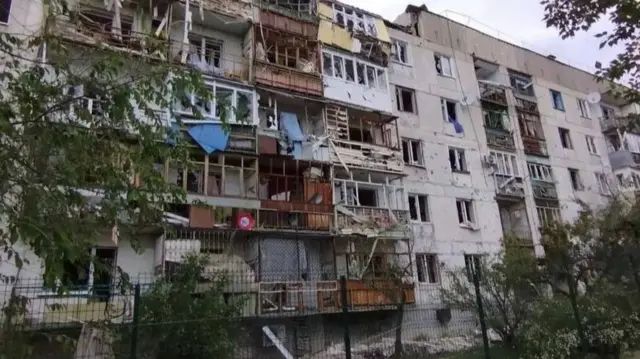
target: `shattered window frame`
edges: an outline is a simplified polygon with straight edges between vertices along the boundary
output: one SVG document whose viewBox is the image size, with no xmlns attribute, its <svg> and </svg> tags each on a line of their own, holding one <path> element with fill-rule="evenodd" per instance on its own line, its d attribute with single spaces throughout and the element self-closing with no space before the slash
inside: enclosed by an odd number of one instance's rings
<svg viewBox="0 0 640 359">
<path fill-rule="evenodd" d="M 449 155 L 449 160 L 452 172 L 459 173 L 469 173 L 467 166 L 465 150 L 461 148 L 457 147 L 449 147 L 448 151 Z"/>
<path fill-rule="evenodd" d="M 410 216 L 411 221 L 415 222 L 426 223 L 430 223 L 431 219 L 429 203 L 428 195 L 422 194 L 410 193 L 408 196 L 408 201 Z"/>
<path fill-rule="evenodd" d="M 396 107 L 398 111 L 416 114 L 418 113 L 417 108 L 416 94 L 415 90 L 408 88 L 400 86 L 395 86 L 396 103 Z M 405 95 L 410 96 L 409 101 L 411 109 L 407 109 L 405 105 Z"/>
<path fill-rule="evenodd" d="M 176 109 L 175 111 L 180 114 L 190 116 L 194 116 L 193 107 L 198 106 L 203 107 L 208 105 L 208 111 L 200 110 L 203 117 L 202 119 L 192 118 L 180 118 L 183 123 L 218 123 L 222 122 L 219 117 L 220 112 L 218 107 L 219 103 L 216 97 L 219 89 L 225 91 L 230 91 L 231 93 L 227 111 L 228 114 L 233 113 L 233 116 L 227 116 L 226 122 L 230 124 L 245 123 L 254 124 L 256 95 L 253 91 L 214 81 L 206 81 L 205 86 L 212 91 L 214 98 L 206 103 L 199 102 L 199 98 L 194 93 L 184 94 L 190 101 L 190 106 L 186 109 Z M 248 105 L 246 109 L 240 108 L 239 103 L 242 94 L 247 99 Z M 236 118 L 240 114 L 244 119 Z"/>
<path fill-rule="evenodd" d="M 333 10 L 333 22 L 342 26 L 350 32 L 358 31 L 372 37 L 377 37 L 377 28 L 375 18 L 362 12 L 351 7 L 336 3 L 332 4 Z"/>
<path fill-rule="evenodd" d="M 595 141 L 595 137 L 590 135 L 585 135 L 585 139 L 589 153 L 594 155 L 598 155 L 598 152 L 597 147 Z"/>
<path fill-rule="evenodd" d="M 394 62 L 405 65 L 409 65 L 409 53 L 408 51 L 409 49 L 408 42 L 396 39 L 392 39 L 392 44 L 391 57 Z"/>
<path fill-rule="evenodd" d="M 414 139 L 406 138 L 402 138 L 403 156 L 403 160 L 405 164 L 416 166 L 424 166 L 424 161 L 423 146 L 422 141 Z M 405 160 L 405 148 L 407 157 Z M 418 159 L 415 158 L 416 152 Z"/>
<path fill-rule="evenodd" d="M 539 224 L 542 226 L 550 224 L 554 221 L 561 221 L 561 213 L 559 208 L 546 206 L 536 205 L 536 212 L 538 219 Z"/>
<path fill-rule="evenodd" d="M 454 74 L 451 57 L 436 53 L 434 55 L 435 67 L 437 72 L 439 76 L 449 77 L 454 78 L 453 72 Z M 443 65 L 446 63 L 446 66 Z"/>
<path fill-rule="evenodd" d="M 467 199 L 456 199 L 456 206 L 459 224 L 462 225 L 470 225 L 475 224 L 475 211 L 473 207 L 473 200 Z"/>
<path fill-rule="evenodd" d="M 581 115 L 581 117 L 586 119 L 590 119 L 590 111 L 588 103 L 586 100 L 578 98 L 577 101 L 578 107 L 580 111 Z"/>
<path fill-rule="evenodd" d="M 322 60 L 323 76 L 327 76 L 351 83 L 367 89 L 375 89 L 388 92 L 387 75 L 387 69 L 374 64 L 363 61 L 351 56 L 335 53 L 331 51 L 322 50 Z M 346 69 L 346 63 L 353 63 L 354 69 L 353 70 L 354 80 L 347 79 L 348 72 Z M 336 76 L 337 68 L 340 72 L 340 76 Z M 331 61 L 330 66 L 326 61 Z M 336 61 L 337 57 L 340 60 Z M 339 62 L 338 67 L 336 62 Z"/>
<path fill-rule="evenodd" d="M 570 130 L 566 128 L 560 127 L 558 127 L 558 130 L 561 144 L 564 149 L 574 149 L 570 132 Z"/>
<path fill-rule="evenodd" d="M 572 188 L 575 191 L 582 191 L 584 188 L 581 178 L 579 170 L 574 168 L 568 168 L 569 176 Z"/>
<path fill-rule="evenodd" d="M 496 165 L 495 170 L 495 174 L 499 175 L 512 177 L 521 178 L 519 171 L 517 156 L 515 154 L 498 151 L 490 151 L 490 156 L 494 157 Z"/>
<path fill-rule="evenodd" d="M 438 259 L 437 254 L 431 253 L 417 253 L 416 256 L 417 278 L 419 283 L 430 284 L 436 284 L 440 283 L 440 271 L 438 267 Z"/>
<path fill-rule="evenodd" d="M 552 183 L 554 182 L 553 172 L 551 166 L 545 164 L 530 162 L 528 164 L 528 169 L 530 177 L 534 180 Z"/>
<path fill-rule="evenodd" d="M 595 172 L 596 183 L 597 183 L 599 190 L 601 194 L 606 195 L 611 194 L 611 192 L 609 184 L 609 180 L 606 174 L 602 172 Z"/>
</svg>

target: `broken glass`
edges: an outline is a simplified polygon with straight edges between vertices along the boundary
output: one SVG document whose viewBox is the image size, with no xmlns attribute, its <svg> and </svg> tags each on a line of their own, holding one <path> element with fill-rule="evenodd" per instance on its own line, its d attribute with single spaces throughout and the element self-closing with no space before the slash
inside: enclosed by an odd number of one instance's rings
<svg viewBox="0 0 640 359">
<path fill-rule="evenodd" d="M 351 59 L 345 59 L 345 70 L 346 80 L 350 82 L 355 82 L 354 63 L 355 62 Z"/>
<path fill-rule="evenodd" d="M 375 68 L 371 66 L 367 66 L 366 68 L 367 74 L 366 72 L 368 85 L 370 88 L 374 88 L 377 86 L 376 79 L 376 70 Z"/>
<path fill-rule="evenodd" d="M 333 76 L 332 58 L 331 54 L 324 52 L 323 53 L 323 72 L 324 74 L 329 76 Z"/>
<path fill-rule="evenodd" d="M 363 63 L 359 62 L 356 63 L 357 78 L 358 84 L 363 85 L 363 86 L 366 85 L 365 74 L 365 66 Z"/>
<path fill-rule="evenodd" d="M 343 69 L 343 60 L 342 58 L 338 56 L 334 56 L 333 68 L 334 70 L 334 76 L 338 78 L 344 78 Z"/>
</svg>

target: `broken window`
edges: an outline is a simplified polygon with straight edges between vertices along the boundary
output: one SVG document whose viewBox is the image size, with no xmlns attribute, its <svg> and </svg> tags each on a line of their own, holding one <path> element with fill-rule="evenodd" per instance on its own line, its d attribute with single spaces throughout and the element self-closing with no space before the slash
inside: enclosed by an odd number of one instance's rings
<svg viewBox="0 0 640 359">
<path fill-rule="evenodd" d="M 416 254 L 416 261 L 418 281 L 421 283 L 437 284 L 439 281 L 438 260 L 436 254 L 425 253 L 420 254 Z"/>
<path fill-rule="evenodd" d="M 417 140 L 407 139 L 402 139 L 403 158 L 404 164 L 417 165 L 424 165 L 423 157 L 422 142 Z"/>
<path fill-rule="evenodd" d="M 451 60 L 449 57 L 442 55 L 438 54 L 434 54 L 435 66 L 436 70 L 438 74 L 444 76 L 453 77 L 452 67 Z"/>
<path fill-rule="evenodd" d="M 456 102 L 450 100 L 442 99 L 441 100 L 441 107 L 444 121 L 447 122 L 454 122 L 458 120 L 457 118 L 456 103 Z"/>
<path fill-rule="evenodd" d="M 386 74 L 385 70 L 383 69 L 378 68 L 377 71 L 378 88 L 383 89 L 381 90 L 386 90 L 387 87 Z"/>
<path fill-rule="evenodd" d="M 594 154 L 597 155 L 598 153 L 597 148 L 595 143 L 595 139 L 594 137 L 589 135 L 585 135 L 586 145 L 587 143 L 587 148 L 590 154 Z"/>
<path fill-rule="evenodd" d="M 355 76 L 354 61 L 351 59 L 345 59 L 345 73 L 346 77 L 345 79 L 349 82 L 355 82 Z"/>
<path fill-rule="evenodd" d="M 358 82 L 358 84 L 365 86 L 366 85 L 365 72 L 365 65 L 362 63 L 361 62 L 357 62 L 356 65 L 356 70 Z"/>
<path fill-rule="evenodd" d="M 482 255 L 474 254 L 465 254 L 464 256 L 465 264 L 465 268 L 468 280 L 472 282 L 474 281 L 474 273 L 477 273 L 479 277 L 481 272 L 482 262 Z"/>
<path fill-rule="evenodd" d="M 363 128 L 353 127 L 349 127 L 349 138 L 351 141 L 367 143 L 374 144 L 373 137 L 370 130 Z"/>
<path fill-rule="evenodd" d="M 397 110 L 405 112 L 416 113 L 415 98 L 415 91 L 411 89 L 396 86 L 396 96 Z"/>
<path fill-rule="evenodd" d="M 358 196 L 359 206 L 372 207 L 377 207 L 377 195 L 375 190 L 373 189 L 362 188 L 358 188 Z"/>
<path fill-rule="evenodd" d="M 190 53 L 198 56 L 199 61 L 203 60 L 209 65 L 219 69 L 221 65 L 221 60 L 223 41 L 196 34 L 190 33 L 189 40 L 191 47 Z"/>
<path fill-rule="evenodd" d="M 494 158 L 495 166 L 495 173 L 499 175 L 507 176 L 512 177 L 520 177 L 519 172 L 516 155 L 509 153 L 500 152 L 494 151 L 490 151 L 490 156 Z"/>
<path fill-rule="evenodd" d="M 213 100 L 209 100 L 200 97 L 193 93 L 187 93 L 180 97 L 176 104 L 175 110 L 184 115 L 191 116 L 195 116 L 199 110 L 204 120 L 209 120 L 220 121 L 224 120 L 230 123 L 252 121 L 253 117 L 253 101 L 254 97 L 252 92 L 239 89 L 217 83 L 208 83 L 213 93 Z M 189 121 L 200 120 L 199 118 L 183 118 L 182 121 Z"/>
<path fill-rule="evenodd" d="M 579 170 L 571 168 L 568 168 L 568 172 L 569 172 L 572 189 L 575 191 L 579 191 L 583 190 L 583 185 L 580 177 Z"/>
<path fill-rule="evenodd" d="M 615 110 L 612 108 L 604 106 L 601 106 L 601 110 L 603 115 L 603 119 L 606 120 L 613 120 L 615 117 Z"/>
<path fill-rule="evenodd" d="M 530 76 L 525 74 L 517 73 L 513 71 L 509 70 L 509 74 L 510 84 L 514 91 L 520 94 L 533 97 L 534 95 L 533 83 Z"/>
<path fill-rule="evenodd" d="M 475 223 L 475 214 L 473 208 L 473 203 L 471 200 L 463 199 L 457 199 L 456 202 L 457 212 L 458 216 L 459 224 L 467 225 Z"/>
<path fill-rule="evenodd" d="M 410 215 L 411 220 L 415 221 L 424 222 L 430 222 L 428 199 L 426 195 L 412 195 L 410 194 L 408 198 Z"/>
<path fill-rule="evenodd" d="M 518 118 L 520 126 L 522 133 L 522 135 L 526 137 L 539 138 L 543 139 L 542 134 L 541 127 L 539 131 L 538 127 L 540 126 L 540 121 L 539 117 L 535 115 L 522 112 L 518 112 Z"/>
<path fill-rule="evenodd" d="M 333 76 L 333 66 L 332 57 L 331 53 L 323 52 L 323 74 L 329 76 Z"/>
<path fill-rule="evenodd" d="M 391 57 L 393 61 L 403 64 L 408 64 L 409 61 L 408 56 L 408 44 L 405 42 L 400 40 L 392 39 Z"/>
<path fill-rule="evenodd" d="M 550 90 L 550 93 L 552 101 L 553 108 L 560 111 L 564 111 L 565 110 L 561 93 L 557 91 L 553 90 Z"/>
<path fill-rule="evenodd" d="M 333 55 L 333 69 L 334 77 L 344 79 L 343 66 L 343 57 Z"/>
<path fill-rule="evenodd" d="M 607 195 L 611 193 L 609 186 L 608 178 L 607 177 L 605 173 L 600 172 L 596 172 L 595 175 L 597 185 L 601 194 Z"/>
<path fill-rule="evenodd" d="M 551 167 L 547 165 L 536 163 L 528 163 L 528 168 L 531 179 L 536 180 L 548 182 L 553 182 L 553 179 Z"/>
<path fill-rule="evenodd" d="M 452 172 L 461 172 L 466 173 L 468 172 L 466 164 L 465 153 L 464 149 L 456 148 L 449 148 L 449 159 Z"/>
<path fill-rule="evenodd" d="M 376 73 L 376 69 L 373 67 L 367 64 L 366 69 L 366 74 L 368 86 L 371 88 L 373 88 L 377 87 Z"/>
<path fill-rule="evenodd" d="M 0 23 L 4 24 L 8 24 L 10 16 L 12 1 L 13 0 L 3 0 L 0 4 Z"/>
<path fill-rule="evenodd" d="M 344 27 L 351 32 L 359 32 L 376 38 L 377 34 L 375 20 L 372 16 L 363 13 L 352 8 L 337 4 L 333 4 L 333 10 L 334 22 Z"/>
<path fill-rule="evenodd" d="M 573 145 L 571 139 L 570 132 L 568 129 L 559 127 L 558 129 L 561 142 L 563 148 L 569 149 L 573 149 Z"/>
<path fill-rule="evenodd" d="M 581 117 L 589 119 L 590 117 L 590 113 L 588 104 L 586 100 L 582 99 L 577 99 L 577 103 L 581 114 Z"/>
</svg>

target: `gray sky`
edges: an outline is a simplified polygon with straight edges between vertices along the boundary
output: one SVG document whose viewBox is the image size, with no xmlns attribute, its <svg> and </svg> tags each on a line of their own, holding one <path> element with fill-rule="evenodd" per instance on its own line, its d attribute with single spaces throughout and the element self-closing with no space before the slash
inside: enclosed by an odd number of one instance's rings
<svg viewBox="0 0 640 359">
<path fill-rule="evenodd" d="M 548 29 L 542 21 L 544 9 L 538 0 L 426 0 L 424 2 L 430 11 L 443 15 L 454 20 L 510 42 L 515 43 L 546 55 L 553 54 L 561 61 L 586 70 L 592 69 L 596 60 L 606 63 L 615 56 L 616 50 L 608 48 L 598 50 L 598 40 L 594 38 L 593 34 L 611 26 L 605 21 L 599 23 L 595 29 L 589 33 L 581 33 L 572 39 L 562 40 L 555 29 Z M 388 20 L 394 20 L 397 15 L 403 12 L 407 4 L 422 5 L 421 0 L 341 0 L 344 2 L 381 15 Z"/>
</svg>

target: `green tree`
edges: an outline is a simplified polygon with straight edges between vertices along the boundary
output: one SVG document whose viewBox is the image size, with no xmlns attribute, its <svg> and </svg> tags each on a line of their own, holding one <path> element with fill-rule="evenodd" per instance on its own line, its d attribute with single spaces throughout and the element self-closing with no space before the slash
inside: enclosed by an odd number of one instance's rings
<svg viewBox="0 0 640 359">
<path fill-rule="evenodd" d="M 144 292 L 141 299 L 138 342 L 139 356 L 143 358 L 164 359 L 185 359 L 232 358 L 238 341 L 242 333 L 237 319 L 241 314 L 242 300 L 235 300 L 225 304 L 224 291 L 228 283 L 223 273 L 206 273 L 215 276 L 211 278 L 203 278 L 208 260 L 206 256 L 194 255 L 186 258 L 184 263 L 164 280 L 154 282 L 148 290 Z M 125 336 L 130 332 L 126 331 Z"/>
<path fill-rule="evenodd" d="M 640 64 L 638 60 L 640 45 L 640 9 L 636 0 L 541 0 L 545 10 L 544 20 L 547 26 L 556 28 L 563 38 L 569 38 L 581 31 L 589 31 L 600 19 L 608 19 L 612 26 L 611 30 L 600 32 L 595 35 L 600 40 L 600 47 L 620 45 L 621 51 L 607 66 L 596 62 L 597 74 L 600 78 L 615 82 L 625 80 L 631 88 L 613 87 L 614 92 L 623 97 L 631 103 L 639 102 L 640 98 Z"/>
</svg>

